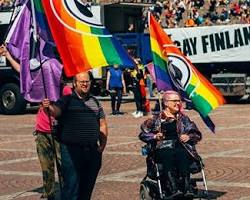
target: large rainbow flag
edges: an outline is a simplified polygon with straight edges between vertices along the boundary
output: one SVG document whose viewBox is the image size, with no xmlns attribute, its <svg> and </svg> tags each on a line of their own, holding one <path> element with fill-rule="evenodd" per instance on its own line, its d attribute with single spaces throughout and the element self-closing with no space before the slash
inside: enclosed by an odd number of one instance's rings
<svg viewBox="0 0 250 200">
<path fill-rule="evenodd" d="M 86 71 L 93 68 L 117 64 L 125 66 L 134 66 L 134 63 L 127 53 L 118 42 L 98 20 L 97 20 L 86 6 L 78 0 L 43 0 L 42 3 L 50 28 L 51 32 L 59 53 L 63 62 L 64 68 L 66 75 L 71 76 L 82 71 Z"/>
<path fill-rule="evenodd" d="M 221 105 L 225 103 L 225 101 L 223 97 L 219 91 L 203 76 L 175 45 L 157 22 L 151 14 L 149 14 L 149 23 L 150 39 L 153 58 L 154 63 L 158 89 L 162 90 L 166 90 L 169 88 L 173 88 L 177 89 L 182 92 L 185 92 L 188 97 L 192 102 L 195 108 L 203 117 L 207 117 L 210 111 Z"/>
</svg>

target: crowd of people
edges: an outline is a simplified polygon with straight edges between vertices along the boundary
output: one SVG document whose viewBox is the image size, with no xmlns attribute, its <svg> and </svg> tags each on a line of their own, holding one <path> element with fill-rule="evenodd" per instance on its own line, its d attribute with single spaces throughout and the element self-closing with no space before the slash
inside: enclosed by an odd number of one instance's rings
<svg viewBox="0 0 250 200">
<path fill-rule="evenodd" d="M 232 0 L 167 0 L 165 1 L 157 1 L 153 6 L 144 8 L 143 21 L 147 29 L 147 12 L 150 11 L 154 14 L 155 17 L 162 26 L 164 28 L 189 27 L 202 26 L 218 25 L 223 24 L 233 24 L 237 23 L 250 24 L 250 0 L 242 0 L 238 1 Z"/>
</svg>

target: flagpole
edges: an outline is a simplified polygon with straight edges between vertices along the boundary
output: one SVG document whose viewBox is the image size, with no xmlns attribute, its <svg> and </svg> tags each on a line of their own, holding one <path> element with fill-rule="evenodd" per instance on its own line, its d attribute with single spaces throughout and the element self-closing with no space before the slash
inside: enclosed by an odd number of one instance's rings
<svg viewBox="0 0 250 200">
<path fill-rule="evenodd" d="M 157 93 L 159 105 L 159 111 L 161 112 L 163 108 L 162 107 L 162 97 L 160 92 L 157 87 L 157 91 L 158 95 Z M 151 14 L 148 10 L 148 26 L 150 30 L 150 14 Z M 155 82 L 157 80 L 157 76 L 154 63 L 153 61 L 153 65 L 155 77 Z"/>
<path fill-rule="evenodd" d="M 158 90 L 158 89 L 157 87 L 158 95 L 157 93 L 159 105 L 159 120 L 158 118 L 159 122 L 158 131 L 161 132 L 161 121 L 160 119 L 162 108 L 163 110 L 162 105 L 162 101 L 161 94 Z M 159 189 L 160 198 L 163 199 L 163 193 L 161 185 L 161 182 L 158 176 L 157 180 L 157 184 Z M 150 12 L 148 12 L 148 18 L 149 30 L 150 28 Z M 157 162 L 156 165 L 157 172 L 159 171 Z M 156 76 L 156 72 L 155 75 L 155 77 L 157 80 Z M 153 67 L 155 67 L 154 64 Z M 155 72 L 155 69 L 154 70 Z"/>
<path fill-rule="evenodd" d="M 39 44 L 38 49 L 38 53 L 39 61 L 41 69 L 42 81 L 44 90 L 45 98 L 48 98 L 47 92 L 46 90 L 45 79 L 42 64 L 40 48 L 40 42 L 38 41 L 39 37 L 38 33 L 37 32 L 37 26 L 35 12 L 35 8 L 33 0 L 31 0 L 31 7 L 33 26 L 33 37 L 35 41 L 35 45 L 33 45 L 32 51 L 32 55 L 35 55 L 35 51 L 36 49 L 37 43 Z M 60 194 L 62 200 L 62 178 L 61 169 L 58 158 L 55 144 L 55 140 L 51 132 L 52 144 L 54 153 L 56 162 L 56 166 L 57 170 L 59 183 L 60 187 Z M 49 108 L 47 108 L 49 121 L 50 129 L 52 132 L 52 125 L 51 114 Z"/>
</svg>

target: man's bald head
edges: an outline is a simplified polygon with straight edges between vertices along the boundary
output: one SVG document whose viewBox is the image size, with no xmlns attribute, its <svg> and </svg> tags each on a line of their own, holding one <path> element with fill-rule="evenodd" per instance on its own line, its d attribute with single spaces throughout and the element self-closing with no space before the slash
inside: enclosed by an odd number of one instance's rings
<svg viewBox="0 0 250 200">
<path fill-rule="evenodd" d="M 90 80 L 90 77 L 88 72 L 81 72 L 77 74 L 74 76 L 74 81 L 76 81 L 82 78 Z"/>
<path fill-rule="evenodd" d="M 77 74 L 76 74 L 73 80 L 73 84 L 76 92 L 81 96 L 83 96 L 87 94 L 88 92 L 89 94 L 91 79 L 90 81 L 90 76 L 88 72 L 81 72 Z"/>
</svg>

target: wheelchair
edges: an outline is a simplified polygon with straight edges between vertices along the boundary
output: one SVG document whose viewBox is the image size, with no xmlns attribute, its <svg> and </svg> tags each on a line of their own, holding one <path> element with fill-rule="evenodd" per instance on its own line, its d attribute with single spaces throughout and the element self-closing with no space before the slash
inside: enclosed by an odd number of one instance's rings
<svg viewBox="0 0 250 200">
<path fill-rule="evenodd" d="M 166 200 L 173 199 L 169 196 L 171 196 L 170 187 L 166 178 L 162 176 L 162 165 L 155 162 L 155 150 L 150 144 L 146 144 L 146 145 L 142 147 L 142 155 L 147 156 L 146 159 L 147 169 L 147 173 L 140 183 L 140 200 Z M 177 198 L 181 200 L 200 199 L 209 199 L 208 189 L 204 169 L 204 165 L 200 156 L 196 161 L 194 158 L 190 167 L 191 176 L 190 183 L 193 190 L 194 196 L 193 198 L 184 198 L 186 197 Z M 176 175 L 179 187 L 179 188 L 184 190 L 184 186 L 183 181 L 177 172 Z M 198 182 L 203 182 L 203 189 L 198 187 Z M 196 176 L 201 172 L 201 177 Z M 162 183 L 164 179 L 164 186 Z"/>
</svg>

